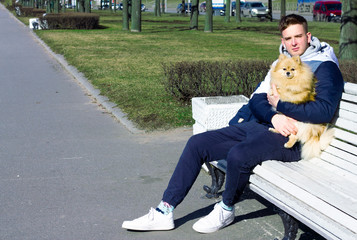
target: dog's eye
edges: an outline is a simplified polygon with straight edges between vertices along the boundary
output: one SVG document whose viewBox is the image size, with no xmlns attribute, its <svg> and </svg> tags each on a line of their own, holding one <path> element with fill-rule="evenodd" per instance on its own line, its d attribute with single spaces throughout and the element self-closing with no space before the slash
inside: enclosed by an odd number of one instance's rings
<svg viewBox="0 0 357 240">
<path fill-rule="evenodd" d="M 291 71 L 295 71 L 294 67 L 293 69 L 292 67 Z"/>
<path fill-rule="evenodd" d="M 286 68 L 283 68 L 284 71 L 286 71 Z"/>
</svg>

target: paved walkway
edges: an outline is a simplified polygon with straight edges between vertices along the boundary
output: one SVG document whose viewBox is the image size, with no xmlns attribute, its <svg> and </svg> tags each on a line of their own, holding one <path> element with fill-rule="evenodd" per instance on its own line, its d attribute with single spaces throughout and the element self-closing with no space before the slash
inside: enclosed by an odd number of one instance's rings
<svg viewBox="0 0 357 240">
<path fill-rule="evenodd" d="M 282 234 L 282 225 L 279 217 L 255 195 L 247 194 L 246 199 L 237 205 L 239 209 L 235 224 L 217 233 L 206 235 L 197 234 L 191 228 L 193 223 L 212 209 L 215 200 L 203 199 L 202 185 L 210 182 L 209 175 L 202 173 L 186 199 L 175 211 L 176 229 L 168 232 L 132 232 L 121 229 L 122 221 L 146 214 L 151 206 L 156 206 L 174 168 L 176 161 L 192 131 L 191 129 L 179 129 L 171 131 L 147 134 L 140 132 L 132 133 L 89 96 L 94 94 L 89 84 L 82 82 L 75 72 L 67 71 L 54 55 L 42 46 L 31 31 L 12 16 L 0 4 L 0 236 L 0 240 L 50 239 L 69 240 L 152 239 L 156 240 L 163 239 L 271 239 Z"/>
</svg>

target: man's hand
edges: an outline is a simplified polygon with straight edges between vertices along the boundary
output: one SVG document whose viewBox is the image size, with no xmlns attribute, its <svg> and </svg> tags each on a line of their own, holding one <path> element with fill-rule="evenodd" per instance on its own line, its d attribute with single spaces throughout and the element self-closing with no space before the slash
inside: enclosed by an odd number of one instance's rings
<svg viewBox="0 0 357 240">
<path fill-rule="evenodd" d="M 282 135 L 286 137 L 290 135 L 291 134 L 296 134 L 298 129 L 297 128 L 295 125 L 296 120 L 288 117 L 284 115 L 280 114 L 275 114 L 272 118 L 271 122 L 272 122 L 274 128 Z"/>
<path fill-rule="evenodd" d="M 270 93 L 267 94 L 267 98 L 269 102 L 269 104 L 273 106 L 276 110 L 277 106 L 277 105 L 280 99 L 279 95 L 277 91 L 275 83 L 274 85 L 273 83 L 271 89 Z"/>
</svg>

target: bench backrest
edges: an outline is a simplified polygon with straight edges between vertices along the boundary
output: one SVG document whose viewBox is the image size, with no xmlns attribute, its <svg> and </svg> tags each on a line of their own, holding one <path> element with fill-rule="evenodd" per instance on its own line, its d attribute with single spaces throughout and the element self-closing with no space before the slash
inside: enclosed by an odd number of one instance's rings
<svg viewBox="0 0 357 240">
<path fill-rule="evenodd" d="M 357 84 L 347 83 L 345 85 L 344 91 L 340 105 L 338 110 L 335 115 L 333 123 L 335 126 L 335 135 L 336 139 L 334 139 L 329 147 L 322 153 L 321 158 L 322 159 L 330 163 L 334 166 L 337 166 L 336 171 L 340 168 L 350 173 L 352 178 L 356 178 L 357 182 Z"/>
</svg>

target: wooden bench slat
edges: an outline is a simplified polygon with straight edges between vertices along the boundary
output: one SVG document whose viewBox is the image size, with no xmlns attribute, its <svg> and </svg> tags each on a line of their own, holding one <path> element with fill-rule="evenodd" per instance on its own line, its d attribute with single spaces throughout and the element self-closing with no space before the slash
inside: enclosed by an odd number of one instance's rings
<svg viewBox="0 0 357 240">
<path fill-rule="evenodd" d="M 357 123 L 357 113 L 347 110 L 343 109 L 340 109 L 337 115 L 338 115 L 338 118 L 340 118 L 355 122 Z M 357 109 L 357 106 L 356 107 Z"/>
<path fill-rule="evenodd" d="M 319 171 L 318 169 L 311 167 L 312 164 L 305 161 L 298 162 L 300 164 L 292 163 L 285 163 L 274 161 L 268 161 L 263 163 L 265 173 L 275 171 L 278 173 L 269 173 L 284 179 L 289 179 L 289 184 L 284 184 L 275 182 L 274 184 L 282 188 L 289 193 L 290 189 L 284 189 L 284 187 L 293 184 L 298 188 L 304 192 L 314 196 L 322 201 L 326 202 L 338 209 L 344 212 L 348 212 L 355 220 L 357 224 L 357 192 L 349 187 L 354 184 L 348 179 L 336 175 L 332 175 L 326 171 Z M 256 173 L 262 177 L 267 177 L 259 172 L 254 169 L 254 173 Z M 328 191 L 324 190 L 324 186 L 329 186 Z"/>
<path fill-rule="evenodd" d="M 357 155 L 356 152 L 357 154 L 357 147 L 343 141 L 337 139 L 333 139 L 330 145 L 335 147 L 339 149 L 341 149 L 346 152 L 348 152 L 354 155 Z M 331 147 L 329 147 L 324 151 L 326 151 Z"/>
<path fill-rule="evenodd" d="M 342 101 L 346 101 L 355 103 L 356 105 L 357 101 L 357 96 L 355 95 L 344 92 L 342 95 Z"/>
<path fill-rule="evenodd" d="M 340 158 L 331 154 L 327 152 L 323 152 L 321 156 L 323 158 L 318 160 L 323 161 L 325 161 L 339 168 L 343 171 L 350 173 L 356 176 L 357 176 L 356 169 L 357 171 L 357 165 L 354 164 L 346 160 L 347 159 Z M 357 185 L 357 182 L 356 183 Z"/>
<path fill-rule="evenodd" d="M 321 155 L 321 159 L 326 160 L 330 160 L 334 157 L 342 160 L 344 161 L 337 165 L 339 166 L 339 167 L 347 170 L 357 175 L 357 171 L 356 173 L 357 167 L 357 156 L 345 151 L 345 150 L 340 149 L 333 146 L 329 146 Z M 356 148 L 357 147 L 351 146 L 352 148 Z"/>
<path fill-rule="evenodd" d="M 357 96 L 348 95 L 344 95 L 346 96 L 346 100 L 343 101 L 340 101 L 340 103 L 339 108 L 342 109 L 350 111 L 355 113 L 356 111 L 356 102 L 353 102 L 347 101 L 347 99 L 357 98 Z"/>
<path fill-rule="evenodd" d="M 356 134 L 351 133 L 337 128 L 335 128 L 335 137 L 338 139 L 340 139 L 348 142 L 354 145 L 357 145 L 357 139 Z"/>
<path fill-rule="evenodd" d="M 257 193 L 284 211 L 295 217 L 298 220 L 304 223 L 309 223 L 309 227 L 313 229 L 317 232 L 324 237 L 328 239 L 333 239 L 355 240 L 357 234 L 339 223 L 329 218 L 322 213 L 317 211 L 313 208 L 305 203 L 307 201 L 301 201 L 297 199 L 292 195 L 283 191 L 274 185 L 267 181 L 254 174 L 251 177 L 251 182 L 249 186 L 251 190 Z"/>
<path fill-rule="evenodd" d="M 353 208 L 355 214 L 353 217 L 357 219 L 357 192 L 355 189 L 351 189 L 351 184 L 357 184 L 356 178 L 351 179 L 341 175 L 335 174 L 332 177 L 328 169 L 324 168 L 323 169 L 323 165 L 319 167 L 312 162 L 308 161 L 300 161 L 299 163 L 283 164 L 284 168 L 288 168 L 294 172 L 296 171 L 298 176 L 304 177 L 308 181 L 312 180 L 316 187 L 326 186 L 327 184 L 330 188 L 329 191 L 323 191 L 327 193 L 326 195 L 332 195 L 336 194 L 340 195 L 342 199 L 341 201 L 345 199 L 348 203 L 349 199 L 356 204 L 356 208 Z M 339 205 L 344 203 L 340 202 L 336 203 Z M 311 188 L 308 183 L 307 189 Z M 334 192 L 330 192 L 332 188 Z"/>
<path fill-rule="evenodd" d="M 328 161 L 317 158 L 315 158 L 308 161 L 319 167 L 323 168 L 338 175 L 351 179 L 351 181 L 357 182 L 357 174 L 354 172 L 346 171 L 346 169 L 337 164 L 336 165 L 334 161 Z M 337 157 L 325 152 L 323 153 L 324 157 L 322 158 L 326 159 L 333 158 L 337 158 Z"/>
<path fill-rule="evenodd" d="M 357 84 L 346 82 L 344 86 L 344 92 L 349 94 L 356 95 L 357 95 Z"/>
<path fill-rule="evenodd" d="M 295 181 L 290 183 L 291 179 L 289 176 L 282 176 L 277 173 L 281 173 L 278 168 L 273 171 L 267 167 L 270 163 L 274 163 L 276 161 L 271 161 L 269 162 L 264 162 L 263 166 L 257 166 L 254 170 L 255 174 L 269 182 L 273 185 L 281 189 L 281 191 L 292 195 L 300 201 L 306 201 L 306 204 L 317 211 L 325 214 L 329 218 L 334 220 L 345 226 L 352 231 L 357 230 L 357 220 L 352 217 L 339 209 L 336 208 L 328 202 L 332 199 L 323 200 L 320 196 L 316 196 L 313 192 L 309 192 L 297 185 Z M 311 185 L 305 182 L 304 185 Z M 253 184 L 254 180 L 254 177 L 251 181 Z"/>
</svg>

